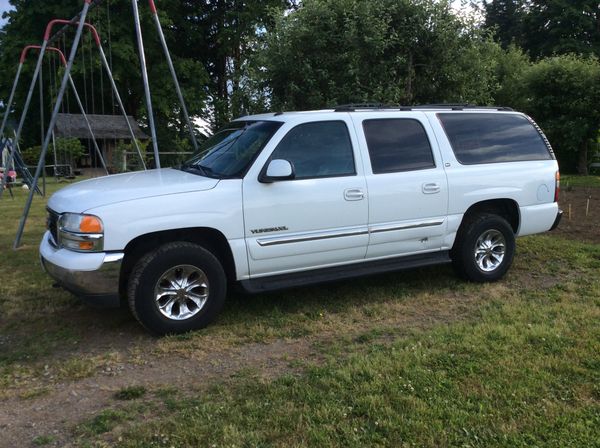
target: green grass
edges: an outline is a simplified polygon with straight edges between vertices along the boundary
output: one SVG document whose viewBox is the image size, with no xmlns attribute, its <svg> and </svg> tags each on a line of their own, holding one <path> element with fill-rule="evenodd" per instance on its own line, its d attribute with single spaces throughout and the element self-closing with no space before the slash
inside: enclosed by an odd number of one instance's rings
<svg viewBox="0 0 600 448">
<path fill-rule="evenodd" d="M 315 357 L 288 353 L 283 374 L 263 375 L 268 366 L 245 366 L 226 378 L 190 378 L 190 388 L 170 387 L 168 383 L 119 389 L 114 398 L 135 402 L 116 402 L 82 422 L 66 422 L 79 444 L 92 446 L 119 445 L 126 447 L 199 446 L 292 446 L 338 447 L 355 446 L 431 447 L 600 446 L 600 246 L 563 239 L 551 234 L 519 239 L 514 265 L 505 281 L 488 285 L 474 285 L 457 280 L 448 265 L 250 297 L 231 294 L 221 317 L 215 324 L 200 332 L 157 340 L 148 337 L 127 312 L 91 310 L 60 289 L 55 289 L 37 262 L 37 246 L 44 228 L 44 201 L 36 198 L 21 250 L 13 252 L 11 246 L 25 194 L 18 190 L 14 202 L 7 196 L 0 201 L 5 223 L 0 229 L 0 403 L 7 397 L 34 400 L 43 395 L 45 399 L 71 381 L 97 375 L 116 364 L 160 363 L 162 357 L 181 356 L 210 364 L 229 352 L 277 341 L 306 341 Z M 56 442 L 42 434 L 32 442 L 41 445 Z"/>
<path fill-rule="evenodd" d="M 127 412 L 123 410 L 116 410 L 108 409 L 100 412 L 92 419 L 80 425 L 77 429 L 84 435 L 93 436 L 103 434 L 110 431 L 115 427 L 131 418 Z"/>
<path fill-rule="evenodd" d="M 124 388 L 120 390 L 115 394 L 115 398 L 119 400 L 134 400 L 143 397 L 147 392 L 145 386 L 130 386 Z"/>
<path fill-rule="evenodd" d="M 320 348 L 328 360 L 323 364 L 310 366 L 303 375 L 288 375 L 270 382 L 251 375 L 238 377 L 232 382 L 217 385 L 193 398 L 170 399 L 172 412 L 149 423 L 136 424 L 125 433 L 121 447 L 200 446 L 310 446 L 319 447 L 408 446 L 513 447 L 517 446 L 580 447 L 600 446 L 600 254 L 600 247 L 574 243 L 543 236 L 525 239 L 520 247 L 516 272 L 503 288 L 486 290 L 493 294 L 489 300 L 482 298 L 475 317 L 423 330 L 401 329 L 378 325 L 351 339 L 342 334 Z M 541 268 L 546 279 L 532 278 L 524 284 L 518 276 Z M 539 283 L 556 277 L 560 280 L 548 288 Z M 535 253 L 543 254 L 546 259 L 536 258 Z"/>
<path fill-rule="evenodd" d="M 41 436 L 37 436 L 37 437 L 33 439 L 33 444 L 37 446 L 45 446 L 51 444 L 55 442 L 56 438 L 55 436 L 48 435 L 45 435 Z"/>
<path fill-rule="evenodd" d="M 561 188 L 578 187 L 591 187 L 600 188 L 600 176 L 596 175 L 583 176 L 575 175 L 561 175 Z"/>
</svg>

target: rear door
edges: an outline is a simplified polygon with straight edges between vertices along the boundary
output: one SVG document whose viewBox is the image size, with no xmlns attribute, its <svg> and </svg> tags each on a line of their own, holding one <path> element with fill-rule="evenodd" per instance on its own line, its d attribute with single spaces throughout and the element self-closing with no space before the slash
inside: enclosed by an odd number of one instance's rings
<svg viewBox="0 0 600 448">
<path fill-rule="evenodd" d="M 368 242 L 368 203 L 365 180 L 357 140 L 349 114 L 324 115 L 322 119 L 296 120 L 283 126 L 245 177 L 243 183 L 245 232 L 251 278 L 355 262 L 364 259 Z M 296 174 L 296 179 L 262 184 L 258 178 L 270 160 L 285 159 L 293 164 Z"/>
<path fill-rule="evenodd" d="M 369 226 L 370 236 L 367 258 L 381 258 L 441 250 L 447 226 L 448 184 L 435 136 L 425 115 L 418 112 L 369 112 L 353 115 L 365 161 L 365 173 L 369 195 Z"/>
</svg>

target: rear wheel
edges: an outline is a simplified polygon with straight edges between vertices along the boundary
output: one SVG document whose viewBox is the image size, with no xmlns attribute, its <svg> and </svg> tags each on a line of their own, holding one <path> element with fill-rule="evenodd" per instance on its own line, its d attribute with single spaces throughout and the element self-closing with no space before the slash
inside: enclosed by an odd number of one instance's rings
<svg viewBox="0 0 600 448">
<path fill-rule="evenodd" d="M 154 334 L 160 335 L 181 333 L 205 327 L 214 320 L 222 308 L 226 293 L 226 275 L 218 259 L 210 252 L 198 245 L 186 242 L 175 242 L 166 244 L 141 258 L 133 268 L 128 285 L 128 298 L 131 311 L 141 324 Z"/>
<path fill-rule="evenodd" d="M 480 214 L 471 217 L 467 217 L 460 230 L 451 254 L 454 268 L 461 277 L 474 282 L 491 282 L 501 279 L 511 266 L 515 249 L 515 236 L 512 228 L 506 220 L 498 215 L 488 214 Z"/>
</svg>

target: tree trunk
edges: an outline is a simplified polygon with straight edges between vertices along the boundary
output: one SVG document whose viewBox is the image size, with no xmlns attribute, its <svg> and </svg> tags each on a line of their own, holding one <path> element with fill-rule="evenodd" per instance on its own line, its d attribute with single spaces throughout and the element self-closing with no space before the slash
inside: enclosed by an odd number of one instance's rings
<svg viewBox="0 0 600 448">
<path fill-rule="evenodd" d="M 577 170 L 580 175 L 588 175 L 588 140 L 587 140 L 581 144 L 578 154 L 578 163 Z"/>
<path fill-rule="evenodd" d="M 413 81 L 414 71 L 413 60 L 413 56 L 412 52 L 409 52 L 407 72 L 407 77 L 405 91 L 405 104 L 412 104 L 413 94 Z"/>
</svg>

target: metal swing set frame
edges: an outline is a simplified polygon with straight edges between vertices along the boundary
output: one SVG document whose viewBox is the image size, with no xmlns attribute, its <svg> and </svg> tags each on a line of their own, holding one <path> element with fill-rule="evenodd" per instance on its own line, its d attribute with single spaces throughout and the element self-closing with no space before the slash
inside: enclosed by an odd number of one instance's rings
<svg viewBox="0 0 600 448">
<path fill-rule="evenodd" d="M 45 166 L 46 153 L 53 138 L 53 133 L 67 88 L 70 86 L 94 145 L 94 149 L 98 156 L 104 170 L 108 173 L 106 165 L 71 74 L 84 29 L 88 29 L 94 39 L 103 67 L 107 74 L 113 94 L 124 117 L 142 165 L 146 169 L 145 163 L 116 84 L 99 35 L 95 27 L 86 21 L 90 9 L 102 3 L 104 0 L 84 0 L 83 8 L 72 20 L 54 19 L 48 23 L 41 45 L 28 45 L 23 49 L 0 129 L 0 141 L 3 141 L 4 132 L 13 103 L 23 66 L 31 50 L 39 50 L 37 62 L 23 109 L 10 151 L 7 167 L 12 165 L 32 98 L 36 83 L 42 85 L 41 78 L 42 63 L 47 52 L 54 52 L 58 54 L 64 67 L 64 71 L 50 118 L 47 132 L 42 134 L 43 141 L 39 159 L 19 225 L 13 248 L 17 249 L 20 245 L 25 226 L 35 192 L 38 188 L 39 179 Z M 153 111 L 151 94 L 138 6 L 138 0 L 132 0 L 132 6 L 146 106 L 148 113 L 148 124 L 150 129 L 156 168 L 161 168 Z M 193 127 L 165 37 L 154 0 L 149 0 L 149 5 L 163 50 L 194 148 L 198 150 L 198 146 Z M 68 60 L 59 48 L 51 46 L 69 27 L 77 27 Z M 6 185 L 7 176 L 3 176 L 0 188 L 0 198 Z M 60 24 L 65 25 L 52 36 L 53 27 Z"/>
</svg>

